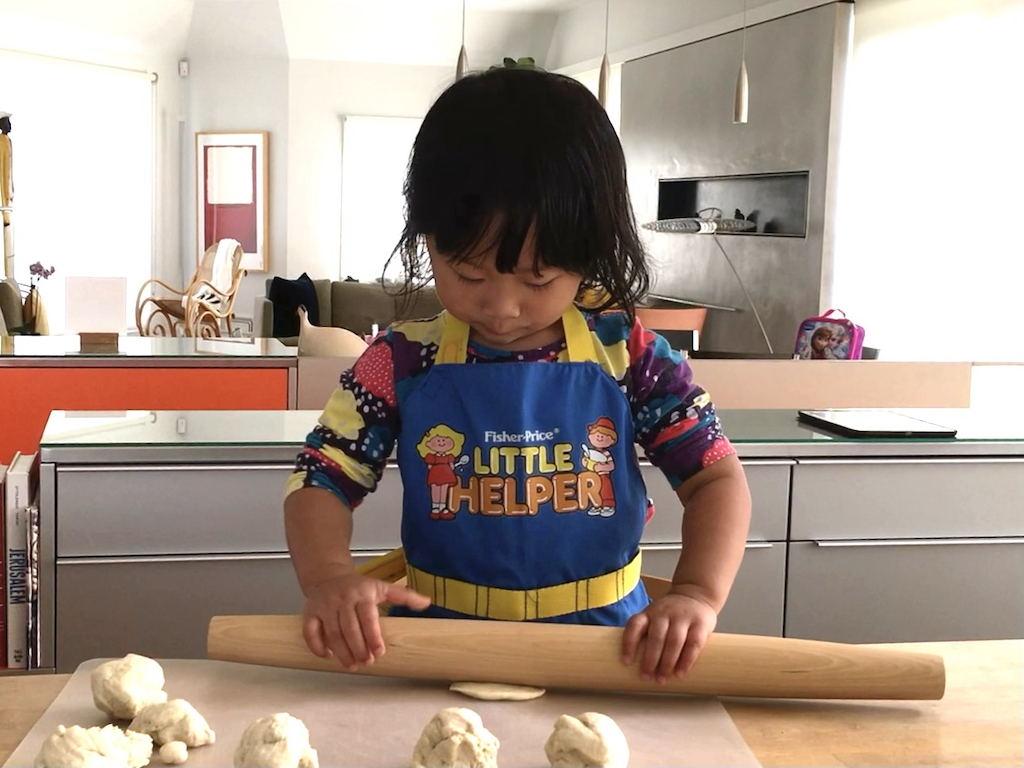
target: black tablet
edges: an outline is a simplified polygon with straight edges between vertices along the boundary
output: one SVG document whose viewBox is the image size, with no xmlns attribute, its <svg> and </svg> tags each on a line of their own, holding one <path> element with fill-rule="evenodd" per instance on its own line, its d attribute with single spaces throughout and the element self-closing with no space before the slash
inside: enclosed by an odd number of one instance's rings
<svg viewBox="0 0 1024 768">
<path fill-rule="evenodd" d="M 936 424 L 887 410 L 838 410 L 798 410 L 798 420 L 806 424 L 851 437 L 875 437 L 882 438 L 891 437 L 951 438 L 956 436 L 956 429 Z"/>
</svg>

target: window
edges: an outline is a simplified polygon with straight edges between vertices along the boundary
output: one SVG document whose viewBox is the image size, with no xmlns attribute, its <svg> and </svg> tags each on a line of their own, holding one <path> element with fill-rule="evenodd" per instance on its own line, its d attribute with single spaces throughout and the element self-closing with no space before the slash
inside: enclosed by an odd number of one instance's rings
<svg viewBox="0 0 1024 768">
<path fill-rule="evenodd" d="M 4 73 L 0 108 L 12 113 L 12 125 L 16 278 L 27 286 L 30 265 L 38 261 L 56 268 L 54 276 L 39 285 L 53 335 L 64 330 L 64 278 L 68 276 L 123 277 L 127 279 L 126 328 L 133 327 L 136 292 L 153 271 L 153 145 L 152 112 L 154 85 L 146 75 L 0 51 L 0 72 Z"/>
<path fill-rule="evenodd" d="M 352 277 L 364 283 L 381 279 L 385 265 L 402 233 L 405 219 L 403 188 L 407 166 L 416 134 L 422 121 L 418 118 L 345 116 L 343 124 L 340 273 L 342 277 Z"/>
<path fill-rule="evenodd" d="M 928 360 L 1024 361 L 1024 261 L 1019 238 L 1024 208 L 1024 144 L 1019 137 L 1024 118 L 1018 73 L 1024 70 L 1024 9 L 1018 0 L 949 0 L 939 3 L 928 0 L 869 0 L 857 3 L 853 56 L 846 84 L 839 161 L 833 303 L 866 328 L 866 344 L 880 348 L 883 359 Z"/>
</svg>

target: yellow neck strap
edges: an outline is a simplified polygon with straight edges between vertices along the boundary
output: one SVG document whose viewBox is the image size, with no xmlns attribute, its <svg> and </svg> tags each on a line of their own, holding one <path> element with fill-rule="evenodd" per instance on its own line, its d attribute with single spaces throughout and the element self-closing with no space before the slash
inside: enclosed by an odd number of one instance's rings
<svg viewBox="0 0 1024 768">
<path fill-rule="evenodd" d="M 562 321 L 570 362 L 597 362 L 597 357 L 591 333 L 581 312 L 574 306 L 570 306 L 562 316 Z M 470 332 L 469 326 L 446 311 L 443 315 L 444 326 L 435 364 L 465 364 Z"/>
</svg>

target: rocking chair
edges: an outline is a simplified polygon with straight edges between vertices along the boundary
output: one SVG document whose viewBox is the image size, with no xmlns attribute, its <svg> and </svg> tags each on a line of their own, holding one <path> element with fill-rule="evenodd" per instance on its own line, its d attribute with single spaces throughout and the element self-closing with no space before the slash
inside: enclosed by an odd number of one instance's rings
<svg viewBox="0 0 1024 768">
<path fill-rule="evenodd" d="M 185 336 L 218 337 L 225 334 L 230 337 L 234 303 L 242 277 L 247 273 L 241 268 L 242 246 L 235 240 L 223 239 L 207 249 L 193 277 L 184 289 L 177 289 L 156 278 L 147 281 L 141 286 L 136 303 L 136 323 L 140 336 Z M 159 286 L 172 296 L 157 296 L 145 295 L 152 285 Z"/>
</svg>

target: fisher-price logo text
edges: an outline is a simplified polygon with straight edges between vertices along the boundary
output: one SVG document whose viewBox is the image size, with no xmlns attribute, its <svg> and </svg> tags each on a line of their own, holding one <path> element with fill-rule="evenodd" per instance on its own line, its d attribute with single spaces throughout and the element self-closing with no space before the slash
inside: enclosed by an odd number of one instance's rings
<svg viewBox="0 0 1024 768">
<path fill-rule="evenodd" d="M 535 430 L 528 430 L 523 433 L 510 433 L 503 431 L 499 432 L 491 431 L 485 431 L 484 436 L 486 443 L 504 443 L 508 444 L 525 443 L 535 443 L 549 441 L 553 440 L 558 430 L 549 431 Z"/>
</svg>

